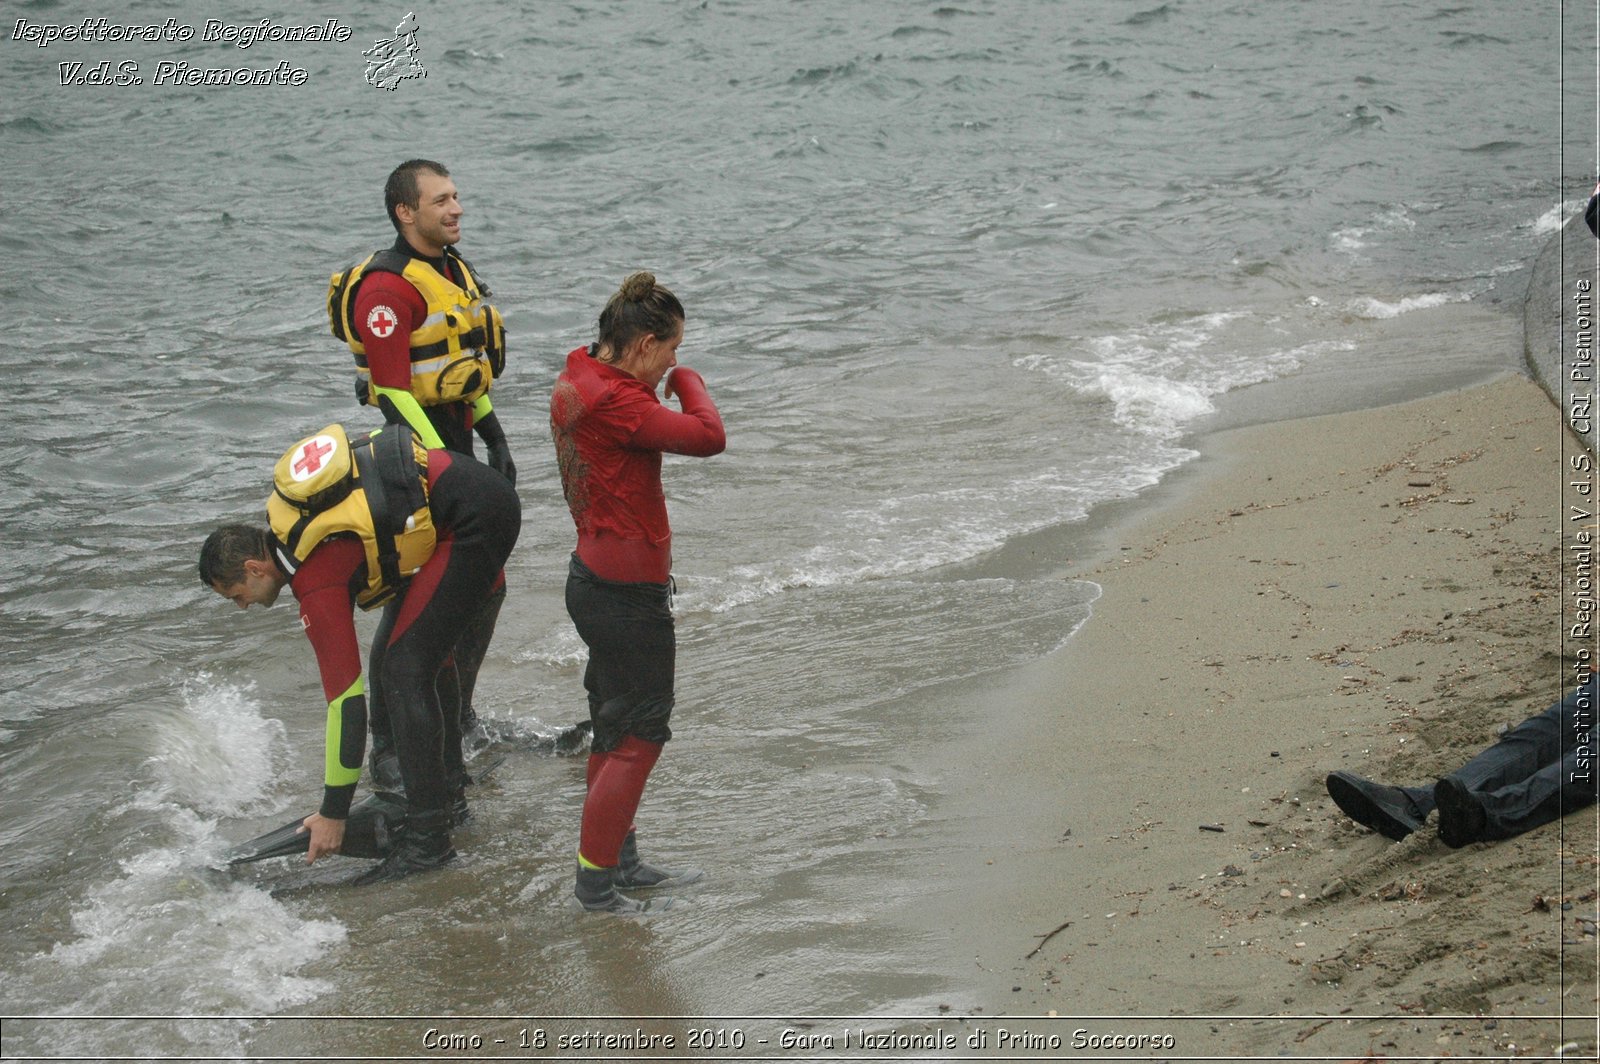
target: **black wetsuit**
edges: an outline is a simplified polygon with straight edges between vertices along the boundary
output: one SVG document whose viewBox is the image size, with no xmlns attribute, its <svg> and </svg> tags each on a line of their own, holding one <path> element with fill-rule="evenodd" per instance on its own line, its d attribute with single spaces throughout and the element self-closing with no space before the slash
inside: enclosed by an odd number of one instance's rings
<svg viewBox="0 0 1600 1064">
<path fill-rule="evenodd" d="M 382 708 L 384 722 L 378 743 L 391 734 L 410 813 L 447 809 L 465 780 L 461 757 L 458 676 L 450 658 L 483 610 L 499 605 L 491 594 L 520 529 L 520 502 L 510 482 L 488 467 L 454 452 L 429 451 L 430 509 L 439 538 L 433 555 L 385 608 L 373 640 L 367 672 L 369 702 Z M 365 557 L 353 538 L 335 537 L 318 546 L 294 577 L 304 619 L 312 604 L 300 585 L 314 580 L 319 587 L 358 588 L 365 585 Z M 321 618 L 335 607 L 332 602 L 317 605 L 306 629 L 322 658 L 324 640 L 352 643 L 349 597 L 336 617 Z M 324 815 L 343 815 L 339 807 L 348 807 L 350 786 L 324 800 Z M 365 730 L 347 718 L 346 743 L 360 743 Z M 342 763 L 360 765 L 360 747 L 340 753 Z"/>
</svg>

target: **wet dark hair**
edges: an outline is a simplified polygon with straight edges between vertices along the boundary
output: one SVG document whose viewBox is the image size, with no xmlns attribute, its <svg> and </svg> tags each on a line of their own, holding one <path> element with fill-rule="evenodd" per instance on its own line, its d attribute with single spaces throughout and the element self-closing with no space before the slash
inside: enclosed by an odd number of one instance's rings
<svg viewBox="0 0 1600 1064">
<path fill-rule="evenodd" d="M 440 177 L 450 177 L 449 172 L 444 165 L 434 161 L 420 158 L 403 162 L 390 173 L 385 185 L 385 207 L 389 218 L 398 233 L 401 225 L 395 211 L 396 205 L 403 204 L 415 210 L 420 206 L 420 190 L 416 175 L 421 171 L 426 170 Z"/>
<path fill-rule="evenodd" d="M 603 361 L 614 362 L 621 358 L 628 347 L 641 336 L 652 335 L 663 342 L 677 336 L 685 319 L 683 305 L 670 290 L 658 284 L 653 273 L 640 271 L 629 275 L 609 301 L 599 317 L 596 353 L 604 351 L 609 355 Z"/>
<path fill-rule="evenodd" d="M 214 589 L 218 585 L 230 587 L 244 579 L 244 561 L 270 559 L 270 529 L 263 527 L 235 523 L 220 526 L 209 535 L 202 546 L 199 559 L 199 577 L 204 586 Z"/>
</svg>

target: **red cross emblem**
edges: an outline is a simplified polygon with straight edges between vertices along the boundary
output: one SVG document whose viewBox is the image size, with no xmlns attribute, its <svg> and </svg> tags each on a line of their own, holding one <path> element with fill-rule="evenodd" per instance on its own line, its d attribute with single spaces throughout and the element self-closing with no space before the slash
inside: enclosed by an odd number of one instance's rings
<svg viewBox="0 0 1600 1064">
<path fill-rule="evenodd" d="M 366 327 L 375 338 L 386 338 L 392 334 L 397 324 L 397 319 L 395 314 L 388 306 L 380 305 L 373 308 L 369 313 L 366 319 Z"/>
<path fill-rule="evenodd" d="M 291 466 L 293 474 L 299 479 L 305 479 L 316 473 L 323 466 L 323 460 L 336 450 L 336 444 L 328 437 L 320 436 L 309 441 L 301 448 Z"/>
</svg>

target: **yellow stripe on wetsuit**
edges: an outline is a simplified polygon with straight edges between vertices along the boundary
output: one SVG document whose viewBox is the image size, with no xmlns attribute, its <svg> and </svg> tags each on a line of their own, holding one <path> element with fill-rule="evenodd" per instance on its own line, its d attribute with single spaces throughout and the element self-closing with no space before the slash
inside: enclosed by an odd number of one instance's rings
<svg viewBox="0 0 1600 1064">
<path fill-rule="evenodd" d="M 329 787 L 352 787 L 359 781 L 362 765 L 362 752 L 360 746 L 364 745 L 366 725 L 363 719 L 360 734 L 360 742 L 354 750 L 344 750 L 344 704 L 353 698 L 362 698 L 361 715 L 365 718 L 364 677 L 358 676 L 351 686 L 329 703 L 325 735 L 325 785 Z"/>
<path fill-rule="evenodd" d="M 424 445 L 431 449 L 445 449 L 445 445 L 437 430 L 424 412 L 423 408 L 413 394 L 406 390 L 380 386 L 374 386 L 374 394 L 379 397 L 387 398 L 401 416 L 423 441 Z"/>
</svg>

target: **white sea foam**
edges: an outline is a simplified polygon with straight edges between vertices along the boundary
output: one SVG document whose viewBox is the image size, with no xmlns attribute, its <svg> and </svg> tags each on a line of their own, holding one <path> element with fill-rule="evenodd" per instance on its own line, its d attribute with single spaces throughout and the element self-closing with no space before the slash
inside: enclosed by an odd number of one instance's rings
<svg viewBox="0 0 1600 1064">
<path fill-rule="evenodd" d="M 104 811 L 132 852 L 116 861 L 112 877 L 90 885 L 70 915 L 72 937 L 25 961 L 10 990 L 23 999 L 50 986 L 73 985 L 72 1010 L 113 1014 L 146 1011 L 158 1000 L 164 1013 L 266 1013 L 306 1003 L 332 990 L 329 981 L 301 976 L 298 971 L 343 941 L 346 931 L 337 921 L 302 919 L 264 892 L 216 871 L 228 846 L 215 818 L 270 810 L 275 757 L 284 740 L 282 722 L 263 717 L 251 687 L 235 686 L 201 673 L 183 685 L 178 710 L 157 720 L 159 754 L 144 762 L 149 777 L 136 785 L 127 800 Z"/>
<path fill-rule="evenodd" d="M 75 937 L 30 960 L 29 977 L 75 984 L 75 1010 L 114 1013 L 127 1011 L 126 1002 L 161 1001 L 165 1012 L 182 1013 L 270 1012 L 306 1003 L 334 989 L 328 981 L 297 975 L 298 971 L 344 941 L 346 931 L 337 921 L 302 919 L 260 889 L 219 876 L 208 867 L 221 846 L 212 820 L 172 805 L 164 824 L 176 837 L 173 843 L 147 849 L 118 862 L 120 876 L 92 886 L 70 919 Z M 92 972 L 93 978 L 80 978 L 71 972 Z"/>
<path fill-rule="evenodd" d="M 1183 425 L 1197 420 L 1213 412 L 1215 408 L 1207 392 L 1197 385 L 1150 375 L 1138 365 L 1104 364 L 1095 371 L 1084 389 L 1087 393 L 1103 395 L 1115 405 L 1118 423 L 1154 435 L 1167 436 Z"/>
<path fill-rule="evenodd" d="M 529 640 L 515 652 L 514 657 L 518 662 L 534 663 L 548 668 L 560 670 L 580 666 L 585 662 L 587 655 L 586 647 L 570 623 L 563 617 L 559 623 L 540 637 Z"/>
<path fill-rule="evenodd" d="M 1117 424 L 1156 440 L 1171 441 L 1215 410 L 1214 398 L 1236 389 L 1288 376 L 1313 358 L 1352 346 L 1348 341 L 1315 341 L 1290 347 L 1276 345 L 1284 333 L 1276 320 L 1246 312 L 1230 311 L 1201 315 L 1175 322 L 1159 323 L 1136 331 L 1092 337 L 1082 342 L 1075 354 L 1041 353 L 1021 357 L 1016 365 L 1043 373 L 1085 396 L 1109 400 Z"/>
<path fill-rule="evenodd" d="M 1575 213 L 1583 210 L 1586 206 L 1587 199 L 1562 201 L 1537 217 L 1531 225 L 1535 235 L 1545 237 L 1559 231 Z"/>
<path fill-rule="evenodd" d="M 1452 303 L 1469 301 L 1471 296 L 1465 293 L 1429 293 L 1424 295 L 1404 297 L 1396 302 L 1387 302 L 1374 298 L 1367 298 L 1356 301 L 1352 306 L 1353 311 L 1363 317 L 1371 319 L 1390 319 L 1412 312 L 1429 309 Z"/>
<path fill-rule="evenodd" d="M 1331 242 L 1335 249 L 1352 253 L 1366 246 L 1366 240 L 1369 230 L 1362 227 L 1352 227 L 1335 231 L 1331 236 Z"/>
<path fill-rule="evenodd" d="M 281 775 L 281 761 L 288 755 L 283 722 L 263 715 L 252 686 L 230 684 L 203 673 L 187 681 L 182 687 L 180 712 L 162 719 L 160 726 L 165 730 L 157 746 L 160 751 L 145 762 L 156 782 L 156 796 L 217 816 L 239 816 L 272 811 L 273 784 Z"/>
<path fill-rule="evenodd" d="M 1417 228 L 1417 222 L 1404 205 L 1394 205 L 1382 212 L 1366 224 L 1348 226 L 1333 231 L 1328 241 L 1334 250 L 1353 255 L 1367 248 L 1373 241 L 1395 233 L 1410 234 Z"/>
</svg>

